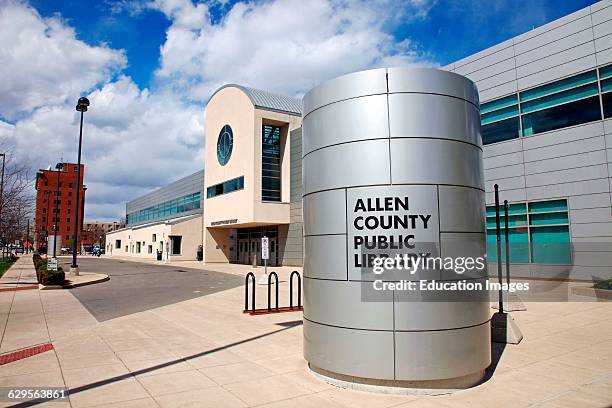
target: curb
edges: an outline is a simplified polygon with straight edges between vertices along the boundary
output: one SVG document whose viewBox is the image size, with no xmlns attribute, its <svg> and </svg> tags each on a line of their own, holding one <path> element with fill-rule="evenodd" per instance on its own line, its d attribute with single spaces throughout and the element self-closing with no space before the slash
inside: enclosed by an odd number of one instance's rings
<svg viewBox="0 0 612 408">
<path fill-rule="evenodd" d="M 100 277 L 89 281 L 74 283 L 67 283 L 63 285 L 46 285 L 39 284 L 39 290 L 47 290 L 66 289 L 70 289 L 83 286 L 104 282 L 110 280 L 109 276 L 104 274 L 100 274 L 99 273 Z"/>
<path fill-rule="evenodd" d="M 612 300 L 612 290 L 599 289 L 584 287 L 572 287 L 572 294 L 596 298 L 600 300 Z"/>
</svg>

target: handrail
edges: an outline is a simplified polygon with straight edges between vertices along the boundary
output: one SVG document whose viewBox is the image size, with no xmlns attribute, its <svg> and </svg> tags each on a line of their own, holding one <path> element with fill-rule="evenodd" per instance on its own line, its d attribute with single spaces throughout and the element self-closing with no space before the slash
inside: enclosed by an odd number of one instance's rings
<svg viewBox="0 0 612 408">
<path fill-rule="evenodd" d="M 248 272 L 245 278 L 245 311 L 248 311 L 248 292 L 249 278 L 252 278 L 252 310 L 254 313 L 255 309 L 255 297 L 256 281 L 255 276 L 253 272 Z"/>
<path fill-rule="evenodd" d="M 290 309 L 293 309 L 293 279 L 294 275 L 297 276 L 298 290 L 298 296 L 297 307 L 300 308 L 301 306 L 301 277 L 298 271 L 294 271 L 290 274 L 289 291 L 289 305 Z"/>
<path fill-rule="evenodd" d="M 278 304 L 279 294 L 279 281 L 278 276 L 275 272 L 271 272 L 268 277 L 268 309 L 270 312 L 271 308 L 271 280 L 273 275 L 275 279 L 276 304 L 276 308 L 277 312 L 279 308 Z"/>
</svg>

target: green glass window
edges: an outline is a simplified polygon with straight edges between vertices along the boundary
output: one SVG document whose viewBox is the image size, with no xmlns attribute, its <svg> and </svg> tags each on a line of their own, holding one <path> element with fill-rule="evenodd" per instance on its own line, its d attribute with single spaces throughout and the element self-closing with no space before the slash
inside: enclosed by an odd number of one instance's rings
<svg viewBox="0 0 612 408">
<path fill-rule="evenodd" d="M 598 94 L 598 87 L 597 83 L 593 83 L 564 91 L 525 102 L 522 103 L 521 108 L 522 113 L 527 113 L 546 108 L 581 99 Z"/>
<path fill-rule="evenodd" d="M 236 191 L 244 189 L 244 176 L 236 178 L 211 186 L 207 187 L 207 198 L 211 198 Z M 192 202 L 197 199 L 197 208 L 199 208 L 200 195 L 199 192 L 197 196 L 193 195 Z"/>
<path fill-rule="evenodd" d="M 600 73 L 600 79 L 611 78 L 612 78 L 612 65 L 607 65 L 609 66 L 602 67 L 599 69 Z"/>
<path fill-rule="evenodd" d="M 518 138 L 520 134 L 520 127 L 519 116 L 512 118 L 500 121 L 485 125 L 483 125 L 481 130 L 482 134 L 483 144 L 485 145 Z"/>
<path fill-rule="evenodd" d="M 481 115 L 486 114 L 489 112 L 514 105 L 517 105 L 518 101 L 517 95 L 515 94 L 509 96 L 490 101 L 491 102 L 481 103 L 480 108 Z"/>
<path fill-rule="evenodd" d="M 571 263 L 571 254 L 567 200 L 562 199 L 524 203 L 509 203 L 509 245 L 511 262 L 516 263 L 567 264 Z M 487 255 L 489 263 L 497 261 L 496 229 L 495 220 L 495 206 L 487 206 L 486 212 L 487 216 Z M 505 260 L 505 229 L 503 211 L 502 206 L 500 216 L 502 248 L 502 256 Z"/>
<path fill-rule="evenodd" d="M 563 211 L 567 211 L 567 201 L 564 199 L 560 200 L 555 200 L 532 202 L 529 203 L 529 213 L 540 212 Z"/>
<path fill-rule="evenodd" d="M 522 116 L 523 126 L 523 136 L 529 136 L 539 133 L 577 125 L 594 121 L 601 120 L 601 116 L 599 100 L 599 96 L 596 96 L 580 100 L 527 114 Z"/>
<path fill-rule="evenodd" d="M 560 80 L 534 88 L 520 92 L 521 106 L 524 102 L 547 95 L 559 92 L 589 83 L 596 82 L 597 78 L 597 75 L 595 70 Z"/>
<path fill-rule="evenodd" d="M 531 242 L 532 262 L 546 264 L 571 264 L 571 253 L 569 231 L 568 226 L 540 226 L 542 227 L 531 228 Z"/>
<path fill-rule="evenodd" d="M 489 113 L 481 114 L 481 124 L 485 125 L 489 123 L 515 116 L 517 116 L 519 112 L 518 105 L 508 107 L 490 112 Z"/>
<path fill-rule="evenodd" d="M 140 210 L 134 212 L 126 215 L 127 224 L 132 224 L 159 219 L 165 216 L 173 215 L 199 208 L 201 207 L 200 202 L 201 192 L 196 192 L 198 193 L 191 194 L 171 200 Z"/>
<path fill-rule="evenodd" d="M 602 96 L 604 115 L 605 118 L 612 118 L 612 92 L 609 92 L 602 95 Z"/>
</svg>

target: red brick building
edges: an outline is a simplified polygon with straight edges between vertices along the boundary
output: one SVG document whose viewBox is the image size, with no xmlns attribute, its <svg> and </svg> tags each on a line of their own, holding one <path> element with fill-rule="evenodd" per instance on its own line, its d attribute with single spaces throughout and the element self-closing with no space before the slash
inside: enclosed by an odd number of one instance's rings
<svg viewBox="0 0 612 408">
<path fill-rule="evenodd" d="M 36 199 L 35 225 L 36 231 L 36 249 L 47 248 L 47 235 L 54 236 L 54 224 L 57 224 L 57 236 L 61 238 L 62 247 L 69 247 L 73 239 L 74 227 L 74 213 L 76 205 L 77 164 L 71 163 L 62 163 L 62 167 L 59 173 L 56 169 L 38 170 L 35 187 L 37 192 Z M 86 188 L 83 184 L 84 174 L 84 165 L 81 165 L 80 200 L 79 207 L 80 231 L 83 227 L 85 194 Z M 78 240 L 81 241 L 81 233 Z"/>
</svg>

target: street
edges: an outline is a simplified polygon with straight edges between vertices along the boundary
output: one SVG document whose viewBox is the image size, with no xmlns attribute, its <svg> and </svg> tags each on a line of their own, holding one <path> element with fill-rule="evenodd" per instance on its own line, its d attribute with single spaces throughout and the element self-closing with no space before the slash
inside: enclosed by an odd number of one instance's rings
<svg viewBox="0 0 612 408">
<path fill-rule="evenodd" d="M 77 259 L 81 271 L 103 273 L 110 276 L 110 281 L 71 289 L 72 293 L 99 322 L 126 315 L 151 309 L 214 293 L 239 286 L 244 283 L 242 278 L 238 276 L 219 272 L 185 268 L 163 264 L 153 264 L 94 257 L 88 256 L 82 256 Z M 60 257 L 60 264 L 65 271 L 69 271 L 71 257 Z"/>
</svg>

